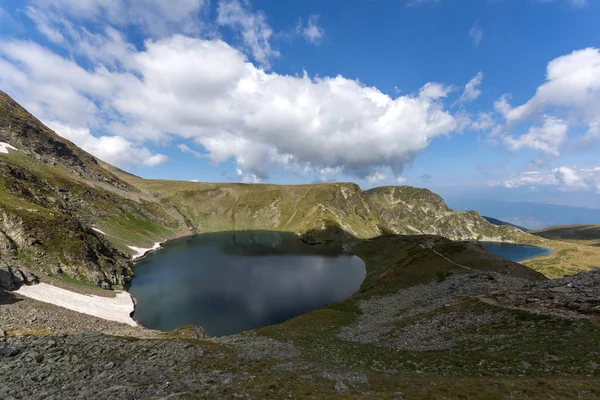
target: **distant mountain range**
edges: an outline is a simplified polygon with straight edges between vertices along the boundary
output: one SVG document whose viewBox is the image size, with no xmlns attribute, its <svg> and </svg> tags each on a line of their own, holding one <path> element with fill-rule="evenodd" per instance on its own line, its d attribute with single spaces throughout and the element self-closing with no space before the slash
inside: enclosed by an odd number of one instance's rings
<svg viewBox="0 0 600 400">
<path fill-rule="evenodd" d="M 521 230 L 525 232 L 530 231 L 527 228 L 506 222 L 495 218 L 484 216 L 482 216 L 484 219 L 493 224 L 499 226 L 505 226 L 505 225 L 514 227 Z"/>
<path fill-rule="evenodd" d="M 529 229 L 542 229 L 550 226 L 561 225 L 588 224 L 600 224 L 600 209 L 555 205 L 539 203 L 486 200 L 458 199 L 447 199 L 448 206 L 456 210 L 476 210 L 480 215 L 485 215 L 491 218 Z"/>
</svg>

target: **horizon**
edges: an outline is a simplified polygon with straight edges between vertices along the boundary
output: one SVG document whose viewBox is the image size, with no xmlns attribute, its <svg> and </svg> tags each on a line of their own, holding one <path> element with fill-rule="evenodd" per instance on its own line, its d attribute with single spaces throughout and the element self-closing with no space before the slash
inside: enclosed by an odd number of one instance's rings
<svg viewBox="0 0 600 400">
<path fill-rule="evenodd" d="M 467 2 L 414 0 L 397 2 L 349 1 L 341 11 L 335 4 L 315 1 L 281 4 L 264 1 L 216 1 L 190 0 L 167 7 L 163 1 L 151 0 L 144 7 L 133 1 L 120 0 L 110 3 L 27 0 L 9 0 L 0 7 L 0 88 L 57 133 L 98 158 L 142 178 L 210 182 L 285 184 L 351 182 L 366 190 L 373 187 L 407 185 L 429 189 L 447 199 L 525 202 L 600 209 L 600 163 L 596 157 L 600 133 L 600 51 L 598 47 L 600 8 L 598 3 L 583 0 Z"/>
</svg>

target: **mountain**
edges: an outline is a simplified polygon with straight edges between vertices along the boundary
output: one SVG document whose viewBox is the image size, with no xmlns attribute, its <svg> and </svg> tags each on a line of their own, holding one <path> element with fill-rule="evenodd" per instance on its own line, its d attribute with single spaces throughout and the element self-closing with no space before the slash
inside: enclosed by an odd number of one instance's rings
<svg viewBox="0 0 600 400">
<path fill-rule="evenodd" d="M 458 240 L 481 239 L 547 244 L 548 240 L 527 234 L 511 226 L 494 226 L 474 211 L 456 212 L 449 208 L 441 197 L 427 190 L 405 186 L 377 188 L 365 191 L 351 183 L 288 186 L 204 183 L 142 179 L 99 160 L 52 132 L 0 91 L 0 150 L 0 210 L 0 398 L 79 397 L 114 398 L 166 398 L 176 396 L 190 398 L 503 398 L 521 394 L 535 398 L 584 397 L 596 394 L 600 343 L 597 324 L 600 275 L 597 271 L 550 281 L 539 272 L 490 253 L 477 244 Z M 132 275 L 131 246 L 149 247 L 155 242 L 190 234 L 234 230 L 276 230 L 296 233 L 310 243 L 333 238 L 343 241 L 342 247 L 364 261 L 367 275 L 359 290 L 347 300 L 300 315 L 283 323 L 224 338 L 205 338 L 200 327 L 186 326 L 171 332 L 158 332 L 120 324 L 37 301 L 3 289 L 41 280 L 63 278 L 71 291 L 107 296 L 103 288 L 126 285 Z M 578 245 L 567 243 L 556 252 L 570 264 Z M 552 265 L 540 265 L 539 271 L 559 271 Z"/>
<path fill-rule="evenodd" d="M 524 232 L 528 232 L 530 230 L 529 229 L 516 225 L 503 221 L 491 217 L 483 216 L 482 217 L 482 218 L 494 225 L 501 226 L 507 225 L 518 229 Z"/>
<path fill-rule="evenodd" d="M 0 142 L 10 144 L 13 148 L 0 155 L 0 256 L 0 285 L 11 288 L 35 279 L 35 275 L 54 275 L 88 282 L 107 288 L 113 285 L 125 285 L 132 275 L 130 258 L 126 244 L 144 244 L 158 236 L 174 236 L 180 231 L 176 214 L 161 205 L 158 200 L 123 181 L 101 166 L 95 158 L 54 133 L 6 95 L 0 92 Z M 92 228 L 101 220 L 112 227 L 115 237 L 109 240 Z"/>
<path fill-rule="evenodd" d="M 596 241 L 600 242 L 600 225 L 565 225 L 561 226 L 554 226 L 539 230 L 533 231 L 531 233 L 537 236 L 549 239 L 556 240 L 581 241 L 583 242 L 588 241 Z"/>
<path fill-rule="evenodd" d="M 547 204 L 527 202 L 520 202 L 489 200 L 459 199 L 454 198 L 449 201 L 453 208 L 460 210 L 465 209 L 473 209 L 483 215 L 492 215 L 499 220 L 508 222 L 515 225 L 524 227 L 528 229 L 542 229 L 546 227 L 558 225 L 589 224 L 600 224 L 600 209 Z"/>
<path fill-rule="evenodd" d="M 53 132 L 4 93 L 0 91 L 0 142 L 10 146 L 0 156 L 0 248 L 0 284 L 11 288 L 45 275 L 86 282 L 106 288 L 125 285 L 132 276 L 130 255 L 135 252 L 128 246 L 151 247 L 153 243 L 194 233 L 241 230 L 272 230 L 293 232 L 300 235 L 310 232 L 329 232 L 330 226 L 350 237 L 370 238 L 386 234 L 416 235 L 421 234 L 441 235 L 453 240 L 477 239 L 482 240 L 519 241 L 523 233 L 509 226 L 493 226 L 474 211 L 456 212 L 450 209 L 439 196 L 427 190 L 404 186 L 377 188 L 363 192 L 357 184 L 337 183 L 309 185 L 258 185 L 147 180 L 132 175 L 99 160 Z"/>
</svg>

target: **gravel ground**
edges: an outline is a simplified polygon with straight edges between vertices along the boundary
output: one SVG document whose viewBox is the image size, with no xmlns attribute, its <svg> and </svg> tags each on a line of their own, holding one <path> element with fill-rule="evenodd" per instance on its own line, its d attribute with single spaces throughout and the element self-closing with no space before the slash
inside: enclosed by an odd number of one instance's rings
<svg viewBox="0 0 600 400">
<path fill-rule="evenodd" d="M 215 339 L 181 339 L 158 332 L 108 321 L 0 291 L 0 399 L 90 399 L 245 398 L 265 397 L 249 391 L 266 385 L 273 398 L 295 398 L 304 385 L 318 385 L 323 394 L 350 394 L 370 385 L 372 376 L 354 369 L 329 371 L 314 358 L 303 359 L 303 351 L 310 352 L 305 343 L 284 342 L 250 333 Z M 369 344 L 396 350 L 413 352 L 451 349 L 461 340 L 471 340 L 486 351 L 501 352 L 503 331 L 483 333 L 474 328 L 513 318 L 513 313 L 483 308 L 466 313 L 460 306 L 465 299 L 475 297 L 500 306 L 577 319 L 599 314 L 600 290 L 600 270 L 552 281 L 536 282 L 493 273 L 457 274 L 425 284 L 403 289 L 389 295 L 372 297 L 358 302 L 361 314 L 353 324 L 339 328 L 337 340 Z M 597 374 L 598 363 L 574 365 L 573 373 Z M 291 378 L 299 386 L 286 387 L 278 380 Z M 549 364 L 558 355 L 541 353 Z M 336 341 L 326 341 L 320 345 L 334 346 Z M 494 348 L 486 343 L 495 339 Z M 521 369 L 526 372 L 529 367 L 524 364 Z"/>
<path fill-rule="evenodd" d="M 285 343 L 252 333 L 237 335 L 215 339 L 219 343 L 235 347 L 239 356 L 249 360 L 266 359 L 274 359 L 283 360 L 291 358 L 295 358 L 300 356 L 300 351 L 290 343 Z"/>
<path fill-rule="evenodd" d="M 339 335 L 341 339 L 363 343 L 375 343 L 401 350 L 426 350 L 447 348 L 453 346 L 453 341 L 442 337 L 445 332 L 461 330 L 470 325 L 484 323 L 484 319 L 491 319 L 491 317 L 479 316 L 462 317 L 449 313 L 421 320 L 411 321 L 416 318 L 456 304 L 466 296 L 474 296 L 496 290 L 503 290 L 509 288 L 522 288 L 530 284 L 529 281 L 504 275 L 478 273 L 474 274 L 455 274 L 440 282 L 436 281 L 403 289 L 391 295 L 371 297 L 358 303 L 362 313 L 355 324 L 342 328 Z"/>
<path fill-rule="evenodd" d="M 505 307 L 523 309 L 534 312 L 558 316 L 566 318 L 588 318 L 592 316 L 600 316 L 600 269 L 549 281 L 532 283 L 526 292 L 517 288 L 508 288 L 501 292 L 488 294 L 483 298 L 494 304 Z"/>
<path fill-rule="evenodd" d="M 167 396 L 201 393 L 209 397 L 217 397 L 216 391 L 219 387 L 251 378 L 243 374 L 234 375 L 202 367 L 202 361 L 206 356 L 202 345 L 173 340 L 134 340 L 107 336 L 94 332 L 77 335 L 63 334 L 51 336 L 11 336 L 0 340 L 0 399 L 158 399 Z"/>
</svg>

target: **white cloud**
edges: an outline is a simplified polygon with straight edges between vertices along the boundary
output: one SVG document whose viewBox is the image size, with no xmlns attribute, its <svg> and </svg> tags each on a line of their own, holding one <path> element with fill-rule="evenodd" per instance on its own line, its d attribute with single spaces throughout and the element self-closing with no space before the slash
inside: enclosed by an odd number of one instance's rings
<svg viewBox="0 0 600 400">
<path fill-rule="evenodd" d="M 566 141 L 566 131 L 572 126 L 586 129 L 586 133 L 577 140 L 588 145 L 600 139 L 600 85 L 600 49 L 594 48 L 586 48 L 557 58 L 548 63 L 546 81 L 537 88 L 535 95 L 523 104 L 514 107 L 509 103 L 510 95 L 504 95 L 493 105 L 505 120 L 505 124 L 496 127 L 496 132 L 508 132 L 515 129 L 521 124 L 539 120 L 544 121 L 544 134 L 540 128 L 536 128 L 522 140 L 515 141 L 509 137 L 504 141 L 514 149 L 522 147 L 534 147 L 551 154 L 558 154 L 558 146 Z M 560 122 L 553 130 L 546 129 L 546 125 L 549 121 Z M 538 144 L 529 145 L 534 142 Z"/>
<path fill-rule="evenodd" d="M 480 27 L 475 24 L 471 27 L 469 31 L 469 35 L 473 40 L 476 46 L 480 44 L 482 40 L 484 35 L 483 31 Z"/>
<path fill-rule="evenodd" d="M 546 117 L 542 127 L 535 126 L 530 128 L 527 133 L 517 138 L 510 136 L 504 136 L 503 140 L 510 150 L 515 151 L 527 147 L 538 150 L 550 155 L 559 156 L 559 147 L 567 140 L 568 125 L 562 120 L 552 117 Z"/>
<path fill-rule="evenodd" d="M 160 154 L 152 154 L 149 150 L 144 147 L 137 146 L 120 136 L 104 136 L 96 137 L 91 134 L 89 129 L 85 128 L 74 128 L 55 121 L 50 121 L 46 124 L 58 134 L 67 139 L 73 142 L 84 150 L 109 163 L 119 166 L 143 165 L 150 166 L 155 166 L 170 160 L 167 156 Z"/>
<path fill-rule="evenodd" d="M 586 168 L 582 168 L 562 166 L 546 172 L 534 171 L 526 172 L 515 175 L 504 181 L 491 183 L 492 186 L 500 185 L 509 188 L 515 188 L 525 186 L 535 188 L 539 186 L 544 186 L 555 187 L 559 190 L 564 191 L 595 191 L 600 193 L 600 167 Z"/>
<path fill-rule="evenodd" d="M 300 20 L 299 26 L 300 32 L 301 30 L 302 35 L 309 43 L 316 44 L 320 43 L 324 37 L 325 33 L 324 29 L 318 26 L 318 21 L 319 15 L 313 15 L 309 17 L 306 27 L 302 27 L 302 24 Z"/>
<path fill-rule="evenodd" d="M 238 0 L 220 0 L 218 6 L 218 12 L 217 23 L 222 26 L 226 26 L 239 31 L 247 48 L 250 50 L 255 60 L 260 64 L 266 68 L 270 67 L 269 60 L 274 57 L 278 57 L 279 53 L 271 47 L 270 40 L 273 32 L 267 22 L 264 13 L 260 12 L 253 13 Z"/>
<path fill-rule="evenodd" d="M 480 113 L 476 120 L 472 121 L 470 127 L 475 130 L 482 131 L 486 131 L 494 127 L 496 123 L 493 117 L 492 113 Z"/>
<path fill-rule="evenodd" d="M 547 81 L 536 90 L 536 94 L 524 104 L 517 107 L 507 107 L 505 114 L 508 121 L 512 123 L 521 122 L 539 113 L 555 107 L 563 108 L 570 112 L 573 116 L 582 118 L 588 121 L 596 119 L 600 109 L 600 49 L 589 48 L 553 59 L 547 66 Z"/>
<path fill-rule="evenodd" d="M 222 41 L 197 39 L 177 35 L 169 38 L 147 41 L 143 50 L 117 44 L 121 38 L 107 30 L 98 36 L 98 44 L 104 39 L 115 46 L 97 47 L 98 55 L 90 49 L 80 54 L 96 61 L 92 70 L 79 66 L 73 58 L 67 59 L 31 42 L 12 40 L 0 41 L 0 85 L 42 120 L 102 133 L 103 137 L 118 137 L 132 144 L 150 141 L 165 143 L 178 136 L 202 146 L 213 163 L 220 163 L 233 158 L 248 178 L 266 179 L 273 169 L 279 167 L 299 172 L 308 167 L 314 171 L 328 168 L 364 178 L 387 166 L 395 175 L 433 140 L 459 130 L 465 125 L 462 116 L 453 114 L 446 109 L 443 101 L 453 87 L 428 82 L 419 92 L 395 97 L 341 76 L 312 78 L 306 73 L 301 76 L 280 75 L 255 66 L 240 52 Z M 117 155 L 104 151 L 90 139 L 88 150 L 107 161 L 118 160 Z M 135 161 L 148 164 L 164 160 L 147 154 Z M 103 65 L 102 53 L 111 55 Z"/>
<path fill-rule="evenodd" d="M 366 177 L 366 181 L 371 184 L 385 182 L 387 178 L 386 175 L 378 171 L 377 171 Z"/>
<path fill-rule="evenodd" d="M 396 183 L 402 185 L 406 183 L 407 181 L 407 179 L 402 177 L 397 177 L 396 179 Z"/>
<path fill-rule="evenodd" d="M 201 153 L 197 151 L 192 149 L 188 146 L 184 144 L 178 144 L 177 146 L 180 151 L 191 154 L 198 158 L 204 158 L 205 156 Z"/>
<path fill-rule="evenodd" d="M 250 184 L 261 183 L 261 179 L 259 178 L 254 174 L 245 173 L 241 168 L 236 168 L 236 173 L 241 182 Z"/>
<path fill-rule="evenodd" d="M 447 97 L 448 95 L 453 89 L 452 87 L 437 83 L 430 83 L 432 82 L 426 84 L 421 88 L 420 93 L 420 97 L 426 99 L 437 99 Z"/>
<path fill-rule="evenodd" d="M 480 86 L 483 80 L 483 76 L 484 76 L 482 72 L 478 72 L 465 86 L 464 90 L 459 100 L 461 102 L 468 102 L 472 101 L 476 99 L 480 96 L 482 92 Z"/>
<path fill-rule="evenodd" d="M 37 9 L 34 13 L 33 19 L 40 28 L 40 19 L 44 19 L 44 14 L 59 14 L 77 20 L 83 20 L 111 24 L 117 26 L 125 26 L 130 25 L 139 27 L 146 33 L 156 37 L 164 36 L 175 33 L 198 34 L 202 29 L 204 24 L 202 15 L 207 9 L 209 0 L 182 0 L 174 1 L 152 0 L 31 0 Z M 32 9 L 28 9 L 28 14 L 31 18 Z"/>
</svg>

